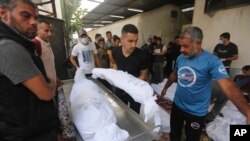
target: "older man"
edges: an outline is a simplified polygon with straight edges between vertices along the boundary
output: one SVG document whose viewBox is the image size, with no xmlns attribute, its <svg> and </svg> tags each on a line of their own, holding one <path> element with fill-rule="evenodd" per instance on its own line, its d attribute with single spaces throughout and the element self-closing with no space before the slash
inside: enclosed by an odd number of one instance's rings
<svg viewBox="0 0 250 141">
<path fill-rule="evenodd" d="M 205 117 L 207 113 L 211 95 L 211 83 L 213 79 L 217 81 L 220 86 L 225 94 L 238 108 L 247 118 L 247 123 L 250 124 L 250 107 L 238 88 L 229 78 L 225 68 L 219 58 L 206 51 L 202 49 L 202 44 L 203 34 L 201 29 L 197 27 L 190 27 L 183 31 L 180 37 L 181 55 L 177 59 L 175 68 L 173 72 L 170 76 L 162 91 L 161 96 L 164 96 L 166 92 L 170 85 L 178 78 L 178 83 L 172 107 L 170 124 L 171 128 L 171 132 L 170 135 L 171 141 L 180 141 L 181 137 L 182 130 L 185 120 L 185 130 L 187 141 L 199 141 L 204 123 Z"/>
</svg>

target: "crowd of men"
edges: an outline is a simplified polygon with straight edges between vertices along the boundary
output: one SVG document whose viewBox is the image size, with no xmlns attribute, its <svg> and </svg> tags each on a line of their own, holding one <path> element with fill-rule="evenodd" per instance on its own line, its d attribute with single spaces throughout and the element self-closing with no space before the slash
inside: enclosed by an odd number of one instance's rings
<svg viewBox="0 0 250 141">
<path fill-rule="evenodd" d="M 96 67 L 111 68 L 126 71 L 130 74 L 142 80 L 147 80 L 148 71 L 152 73 L 152 82 L 161 82 L 164 77 L 164 70 L 168 70 L 168 80 L 163 89 L 161 95 L 162 98 L 172 83 L 177 82 L 177 88 L 172 106 L 171 119 L 171 131 L 170 135 L 171 141 L 180 141 L 183 127 L 185 123 L 185 130 L 187 141 L 199 141 L 205 122 L 211 96 L 212 86 L 211 84 L 214 79 L 221 88 L 222 92 L 233 102 L 242 114 L 246 116 L 246 123 L 250 125 L 250 107 L 240 88 L 249 89 L 248 85 L 249 79 L 249 66 L 243 67 L 244 76 L 239 76 L 235 78 L 238 85 L 231 80 L 228 74 L 231 62 L 237 59 L 238 55 L 238 51 L 237 46 L 230 41 L 230 34 L 226 32 L 220 35 L 222 43 L 217 45 L 214 50 L 214 54 L 210 53 L 202 48 L 203 33 L 199 27 L 190 27 L 184 30 L 174 43 L 163 45 L 161 37 L 149 38 L 147 44 L 140 49 L 137 48 L 138 34 L 140 32 L 134 24 L 127 24 L 123 26 L 120 37 L 116 35 L 112 36 L 110 31 L 106 32 L 107 40 L 97 34 L 95 44 L 91 42 L 86 31 L 82 29 L 78 31 L 79 41 L 72 49 L 70 60 L 75 69 L 82 68 L 88 78 L 91 74 L 92 69 Z M 55 97 L 57 87 L 61 84 L 56 74 L 55 68 L 54 55 L 49 43 L 49 40 L 52 35 L 52 26 L 49 22 L 41 20 L 37 21 L 37 6 L 29 0 L 5 0 L 0 5 L 0 111 L 0 141 L 53 141 L 60 140 L 60 122 L 53 98 Z M 140 104 L 135 101 L 125 92 L 119 89 L 112 89 L 117 96 L 125 103 L 129 105 L 135 112 L 140 113 Z"/>
</svg>

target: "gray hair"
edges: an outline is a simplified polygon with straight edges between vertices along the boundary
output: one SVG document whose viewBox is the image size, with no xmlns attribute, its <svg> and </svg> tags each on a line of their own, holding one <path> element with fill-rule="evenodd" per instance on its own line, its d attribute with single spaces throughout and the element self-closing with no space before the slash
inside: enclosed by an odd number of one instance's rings
<svg viewBox="0 0 250 141">
<path fill-rule="evenodd" d="M 187 28 L 181 33 L 180 38 L 186 38 L 190 39 L 195 42 L 201 42 L 203 38 L 203 34 L 202 30 L 198 27 L 189 27 Z"/>
<path fill-rule="evenodd" d="M 19 1 L 26 4 L 30 5 L 35 8 L 37 8 L 37 6 L 30 0 L 1 0 L 0 5 L 7 8 L 8 9 L 12 10 L 16 5 L 17 2 Z"/>
</svg>

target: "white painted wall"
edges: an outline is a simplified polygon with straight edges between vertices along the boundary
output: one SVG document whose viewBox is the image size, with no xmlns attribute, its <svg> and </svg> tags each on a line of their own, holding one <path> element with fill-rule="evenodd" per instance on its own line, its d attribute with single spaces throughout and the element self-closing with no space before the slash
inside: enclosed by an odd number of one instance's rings
<svg viewBox="0 0 250 141">
<path fill-rule="evenodd" d="M 171 5 L 166 5 L 159 8 L 145 13 L 139 14 L 124 20 L 121 20 L 112 24 L 93 30 L 89 32 L 88 32 L 90 36 L 94 41 L 95 34 L 98 33 L 102 34 L 103 37 L 106 37 L 106 31 L 110 31 L 114 34 L 120 36 L 122 27 L 126 24 L 134 24 L 139 30 L 139 36 L 138 47 L 139 47 L 145 43 L 147 39 L 150 35 L 154 35 L 162 37 L 164 43 L 168 43 L 168 42 L 173 40 L 174 36 L 178 35 L 181 31 L 181 29 L 182 25 L 186 24 L 191 23 L 183 14 L 181 14 L 180 10 L 177 6 Z M 171 10 L 177 10 L 178 12 L 178 18 L 174 21 L 170 18 Z"/>
<path fill-rule="evenodd" d="M 193 22 L 193 26 L 197 26 L 201 28 L 203 31 L 204 37 L 203 44 L 203 48 L 207 50 L 212 52 L 216 44 L 218 43 L 219 39 L 219 35 L 224 32 L 229 32 L 231 35 L 231 41 L 238 45 L 239 53 L 239 59 L 233 62 L 231 66 L 233 68 L 241 68 L 245 65 L 250 64 L 250 46 L 250 40 L 249 36 L 250 30 L 250 5 L 237 7 L 224 10 L 221 10 L 214 12 L 208 14 L 204 13 L 205 4 L 205 0 L 196 0 L 195 2 Z"/>
</svg>

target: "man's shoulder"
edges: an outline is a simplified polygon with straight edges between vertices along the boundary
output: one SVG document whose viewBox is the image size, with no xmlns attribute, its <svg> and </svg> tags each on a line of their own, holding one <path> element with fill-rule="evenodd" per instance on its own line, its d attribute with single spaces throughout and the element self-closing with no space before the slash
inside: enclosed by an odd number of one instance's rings
<svg viewBox="0 0 250 141">
<path fill-rule="evenodd" d="M 208 60 L 211 60 L 219 58 L 218 57 L 210 52 L 209 52 L 205 50 L 203 50 L 203 56 L 204 58 L 208 58 Z"/>
<path fill-rule="evenodd" d="M 121 52 L 122 51 L 122 47 L 113 47 L 112 50 L 112 52 Z"/>
<path fill-rule="evenodd" d="M 234 43 L 230 42 L 228 46 L 235 48 L 237 48 L 237 45 Z"/>
<path fill-rule="evenodd" d="M 23 47 L 22 46 L 22 45 L 18 43 L 13 40 L 9 39 L 1 39 L 0 42 L 0 47 L 1 45 L 0 50 L 2 50 L 0 52 L 4 53 L 2 51 L 7 50 L 11 51 L 14 50 L 16 52 L 23 51 L 27 50 Z"/>
</svg>

